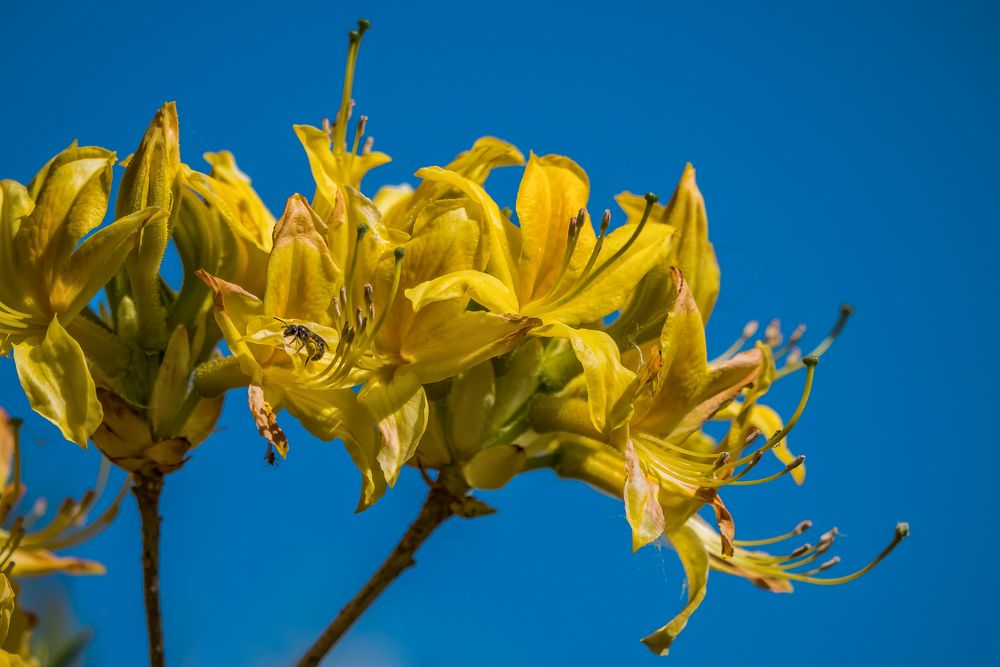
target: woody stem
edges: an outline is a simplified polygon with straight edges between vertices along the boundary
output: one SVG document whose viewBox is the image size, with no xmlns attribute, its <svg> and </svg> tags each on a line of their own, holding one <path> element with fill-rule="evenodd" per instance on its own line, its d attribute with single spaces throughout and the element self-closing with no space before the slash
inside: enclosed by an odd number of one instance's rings
<svg viewBox="0 0 1000 667">
<path fill-rule="evenodd" d="M 140 514 L 142 539 L 142 561 L 149 646 L 150 667 L 164 667 L 165 662 L 161 612 L 160 605 L 159 568 L 159 547 L 160 529 L 159 502 L 163 484 L 163 474 L 157 471 L 145 473 L 135 473 L 132 491 L 136 498 Z"/>
<path fill-rule="evenodd" d="M 387 587 L 407 569 L 415 564 L 414 554 L 437 527 L 454 514 L 453 505 L 456 496 L 442 486 L 434 484 L 431 488 L 420 512 L 395 548 L 375 573 L 326 628 L 296 665 L 300 667 L 316 667 L 325 656 Z"/>
</svg>

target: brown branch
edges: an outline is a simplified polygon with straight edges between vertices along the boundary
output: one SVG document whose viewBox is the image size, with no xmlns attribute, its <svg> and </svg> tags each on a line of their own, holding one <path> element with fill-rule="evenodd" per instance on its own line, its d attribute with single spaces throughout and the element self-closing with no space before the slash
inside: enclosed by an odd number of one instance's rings
<svg viewBox="0 0 1000 667">
<path fill-rule="evenodd" d="M 415 564 L 414 554 L 435 529 L 455 513 L 454 503 L 459 502 L 455 495 L 439 483 L 433 483 L 419 515 L 410 526 L 394 550 L 364 586 L 340 612 L 299 661 L 296 667 L 316 667 L 323 658 L 386 588 L 407 569 Z"/>
<path fill-rule="evenodd" d="M 149 645 L 150 667 L 164 667 L 165 663 L 161 612 L 160 608 L 159 565 L 159 544 L 160 530 L 159 501 L 163 485 L 163 474 L 157 470 L 151 472 L 135 473 L 133 491 L 138 503 L 141 522 L 142 544 L 142 561 Z"/>
</svg>

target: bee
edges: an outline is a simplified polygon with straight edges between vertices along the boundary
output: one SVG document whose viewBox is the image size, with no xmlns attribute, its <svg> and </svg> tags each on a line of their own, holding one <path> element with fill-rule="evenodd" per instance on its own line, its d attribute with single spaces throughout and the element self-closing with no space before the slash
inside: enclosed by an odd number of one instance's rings
<svg viewBox="0 0 1000 667">
<path fill-rule="evenodd" d="M 300 345 L 293 351 L 297 353 L 303 349 L 307 351 L 308 355 L 307 362 L 320 359 L 325 353 L 327 346 L 326 341 L 320 336 L 312 331 L 304 325 L 289 324 L 280 318 L 274 318 L 286 327 L 283 332 L 283 337 L 291 337 L 299 341 Z"/>
</svg>

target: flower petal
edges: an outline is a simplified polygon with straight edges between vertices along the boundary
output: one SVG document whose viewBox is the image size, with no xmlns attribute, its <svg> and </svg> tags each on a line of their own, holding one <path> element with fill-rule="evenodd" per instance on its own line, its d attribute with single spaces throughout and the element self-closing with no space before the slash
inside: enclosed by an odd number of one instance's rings
<svg viewBox="0 0 1000 667">
<path fill-rule="evenodd" d="M 14 355 L 18 376 L 33 409 L 58 427 L 65 438 L 83 447 L 102 421 L 103 411 L 97 398 L 95 384 L 88 368 L 86 359 L 80 345 L 64 329 L 57 318 L 52 318 L 43 340 L 28 340 L 14 345 Z"/>
<path fill-rule="evenodd" d="M 537 336 L 569 339 L 577 358 L 583 367 L 587 387 L 588 401 L 592 422 L 601 433 L 608 434 L 626 423 L 632 415 L 632 389 L 637 375 L 622 365 L 618 345 L 605 332 L 589 329 L 576 329 L 560 323 L 551 323 L 537 329 L 532 333 Z"/>
<path fill-rule="evenodd" d="M 639 282 L 649 271 L 663 262 L 670 248 L 669 239 L 674 229 L 666 225 L 647 225 L 638 237 L 620 258 L 590 280 L 585 288 L 569 299 L 557 299 L 554 303 L 536 302 L 524 307 L 524 314 L 542 317 L 547 321 L 560 321 L 573 326 L 597 321 L 620 308 Z M 606 238 L 595 266 L 601 267 L 603 262 L 609 259 L 629 242 L 635 231 L 635 227 L 623 227 L 616 230 Z M 579 281 L 582 277 L 574 277 L 573 281 Z"/>
<path fill-rule="evenodd" d="M 762 360 L 759 350 L 750 350 L 712 367 L 708 365 L 703 321 L 690 289 L 678 270 L 672 269 L 674 276 L 674 303 L 661 331 L 660 342 L 662 367 L 656 380 L 656 389 L 646 413 L 639 420 L 642 429 L 679 442 L 695 431 L 717 411 L 739 394 L 742 389 L 753 382 L 761 372 Z"/>
<path fill-rule="evenodd" d="M 719 293 L 720 271 L 714 249 L 708 238 L 708 225 L 704 199 L 696 184 L 694 167 L 688 162 L 675 191 L 663 214 L 663 222 L 674 227 L 677 231 L 671 248 L 670 264 L 680 269 L 690 286 L 703 320 L 707 323 Z"/>
<path fill-rule="evenodd" d="M 654 478 L 648 477 L 643 471 L 630 438 L 625 447 L 626 480 L 624 490 L 624 499 L 627 519 L 632 529 L 632 547 L 635 552 L 642 547 L 659 539 L 663 533 L 665 525 L 663 510 L 659 502 L 659 486 Z"/>
<path fill-rule="evenodd" d="M 517 195 L 516 208 L 522 239 L 521 254 L 518 260 L 518 293 L 524 303 L 540 298 L 548 292 L 559 274 L 568 243 L 568 232 L 570 220 L 586 207 L 589 195 L 589 181 L 583 169 L 569 158 L 557 155 L 537 156 L 532 152 L 524 172 Z M 591 253 L 596 239 L 593 227 L 589 222 L 580 228 L 574 255 L 585 262 Z"/>
<path fill-rule="evenodd" d="M 700 605 L 706 595 L 709 566 L 708 556 L 705 548 L 695 531 L 686 524 L 669 533 L 668 538 L 676 551 L 682 563 L 687 578 L 688 600 L 683 610 L 666 625 L 641 640 L 654 653 L 661 656 L 666 656 L 673 641 L 685 627 L 690 616 Z"/>
<path fill-rule="evenodd" d="M 390 487 L 394 486 L 402 467 L 413 455 L 427 425 L 428 415 L 428 400 L 418 377 L 408 368 L 399 368 L 388 381 L 382 378 L 373 378 L 362 387 L 358 397 L 359 402 L 366 407 L 371 414 L 382 436 L 382 442 L 376 458 Z"/>
<path fill-rule="evenodd" d="M 519 311 L 516 297 L 506 285 L 489 274 L 472 270 L 464 270 L 450 273 L 420 284 L 405 291 L 405 296 L 412 301 L 414 310 L 419 311 L 426 305 L 442 301 L 456 299 L 465 304 L 470 298 L 490 311 L 499 314 L 515 314 Z"/>
<path fill-rule="evenodd" d="M 331 303 L 337 292 L 336 274 L 326 242 L 317 228 L 325 226 L 301 195 L 295 195 L 289 199 L 284 213 L 275 228 L 274 243 L 267 266 L 267 283 L 264 298 L 264 309 L 266 313 L 288 318 L 322 323 L 328 321 Z"/>
<path fill-rule="evenodd" d="M 50 290 L 50 301 L 53 312 L 58 314 L 67 323 L 78 314 L 116 273 L 127 255 L 135 246 L 141 232 L 146 226 L 166 221 L 168 211 L 156 208 L 148 208 L 119 219 L 90 236 L 73 252 L 62 266 L 57 267 Z"/>
<path fill-rule="evenodd" d="M 373 419 L 367 409 L 359 402 L 356 393 L 350 389 L 317 390 L 298 388 L 285 394 L 284 403 L 290 413 L 297 418 L 310 433 L 323 440 L 342 439 L 349 454 L 362 475 L 362 489 L 357 511 L 361 511 L 372 505 L 385 491 L 387 484 L 385 476 L 377 458 L 380 449 Z"/>
<path fill-rule="evenodd" d="M 505 219 L 497 205 L 479 184 L 454 172 L 437 167 L 428 167 L 419 170 L 415 175 L 428 181 L 443 183 L 464 193 L 470 199 L 470 205 L 475 211 L 474 216 L 481 221 L 483 237 L 488 240 L 488 271 L 511 289 L 515 289 L 516 266 L 512 250 L 511 236 L 517 236 L 517 231 L 509 221 Z"/>
</svg>

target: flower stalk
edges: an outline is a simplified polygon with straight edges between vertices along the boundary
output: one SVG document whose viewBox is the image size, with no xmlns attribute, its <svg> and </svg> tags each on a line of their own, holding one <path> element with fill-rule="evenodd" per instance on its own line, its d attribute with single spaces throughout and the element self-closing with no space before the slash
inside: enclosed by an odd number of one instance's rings
<svg viewBox="0 0 1000 667">
<path fill-rule="evenodd" d="M 149 647 L 150 667 L 161 667 L 165 665 L 159 578 L 159 546 L 161 518 L 159 512 L 159 503 L 163 485 L 163 473 L 155 471 L 136 473 L 134 479 L 133 493 L 136 497 L 140 515 L 142 540 L 142 562 Z"/>
<path fill-rule="evenodd" d="M 394 581 L 406 570 L 416 564 L 414 555 L 420 547 L 441 524 L 456 514 L 456 496 L 443 484 L 433 483 L 418 516 L 409 527 L 396 547 L 373 575 L 357 593 L 341 610 L 297 663 L 297 667 L 316 667 L 326 655 L 385 590 Z"/>
</svg>

